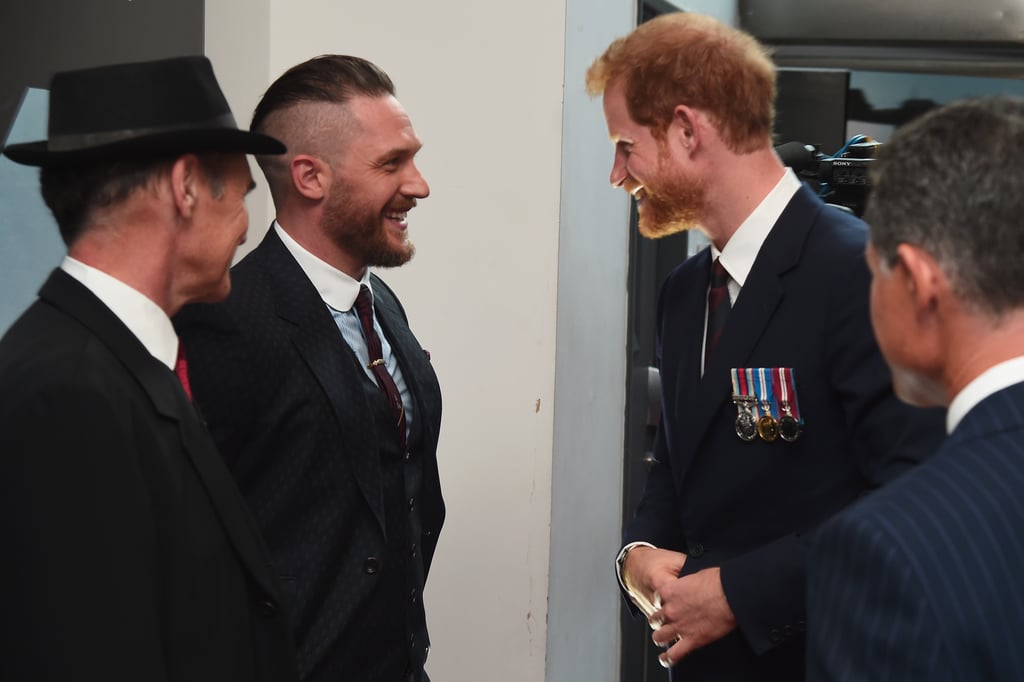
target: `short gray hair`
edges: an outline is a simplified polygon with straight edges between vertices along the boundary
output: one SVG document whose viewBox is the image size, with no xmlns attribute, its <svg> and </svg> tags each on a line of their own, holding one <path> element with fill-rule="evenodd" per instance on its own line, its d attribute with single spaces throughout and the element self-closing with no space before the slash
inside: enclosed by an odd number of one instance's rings
<svg viewBox="0 0 1024 682">
<path fill-rule="evenodd" d="M 872 187 L 864 217 L 870 226 L 870 240 L 884 264 L 893 264 L 899 244 L 914 244 L 934 257 L 952 283 L 957 296 L 977 309 L 997 316 L 1024 305 L 1024 108 L 1024 97 L 997 96 L 963 100 L 932 110 L 896 131 L 889 143 L 882 146 L 871 170 Z"/>
</svg>

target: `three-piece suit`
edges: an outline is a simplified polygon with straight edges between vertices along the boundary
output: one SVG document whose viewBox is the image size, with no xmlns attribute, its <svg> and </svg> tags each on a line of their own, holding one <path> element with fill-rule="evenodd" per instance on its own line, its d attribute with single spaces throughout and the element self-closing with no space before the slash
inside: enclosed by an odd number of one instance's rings
<svg viewBox="0 0 1024 682">
<path fill-rule="evenodd" d="M 376 316 L 397 360 L 413 400 L 411 431 L 403 449 L 385 393 L 372 382 L 343 338 L 319 292 L 272 228 L 259 246 L 232 269 L 232 294 L 221 304 L 187 306 L 174 322 L 188 349 L 194 395 L 210 429 L 264 533 L 288 601 L 298 650 L 301 680 L 419 680 L 429 648 L 422 593 L 444 516 L 436 456 L 441 410 L 440 389 L 428 356 L 411 332 L 402 306 L 381 279 L 371 276 Z"/>
</svg>

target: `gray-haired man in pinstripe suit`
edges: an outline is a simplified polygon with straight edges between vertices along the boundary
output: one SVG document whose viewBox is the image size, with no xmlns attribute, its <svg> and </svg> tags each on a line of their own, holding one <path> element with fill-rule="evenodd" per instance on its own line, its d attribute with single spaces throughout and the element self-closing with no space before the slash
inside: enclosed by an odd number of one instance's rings
<svg viewBox="0 0 1024 682">
<path fill-rule="evenodd" d="M 1024 680 L 1024 260 L 1024 99 L 999 97 L 961 101 L 931 112 L 897 132 L 874 166 L 874 186 L 866 217 L 872 228 L 867 256 L 872 272 L 872 318 L 881 349 L 892 367 L 897 395 L 914 404 L 947 406 L 947 439 L 934 457 L 834 518 L 818 534 L 809 570 L 809 678 L 815 680 L 983 681 Z"/>
</svg>

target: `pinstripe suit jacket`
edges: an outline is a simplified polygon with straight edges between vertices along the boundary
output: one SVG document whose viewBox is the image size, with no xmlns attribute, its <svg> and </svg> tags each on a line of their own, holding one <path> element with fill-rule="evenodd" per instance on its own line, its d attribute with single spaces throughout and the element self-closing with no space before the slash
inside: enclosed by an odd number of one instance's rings
<svg viewBox="0 0 1024 682">
<path fill-rule="evenodd" d="M 930 681 L 958 680 L 963 682 L 1024 680 L 1024 406 L 1024 382 L 993 394 L 972 408 L 932 459 L 838 516 L 818 533 L 809 568 L 809 678 L 813 680 Z"/>
</svg>

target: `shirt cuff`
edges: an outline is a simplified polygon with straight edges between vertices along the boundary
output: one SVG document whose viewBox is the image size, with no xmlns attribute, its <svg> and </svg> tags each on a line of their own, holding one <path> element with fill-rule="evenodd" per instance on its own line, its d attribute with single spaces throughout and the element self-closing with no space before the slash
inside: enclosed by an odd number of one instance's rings
<svg viewBox="0 0 1024 682">
<path fill-rule="evenodd" d="M 646 605 L 650 603 L 644 596 L 633 592 L 627 586 L 624 577 L 624 567 L 626 556 L 633 548 L 640 546 L 649 547 L 653 549 L 658 549 L 653 544 L 641 541 L 627 543 L 619 552 L 616 558 L 616 573 L 620 586 L 624 593 L 630 596 L 634 602 L 639 605 L 643 604 L 642 608 L 646 611 Z"/>
</svg>

